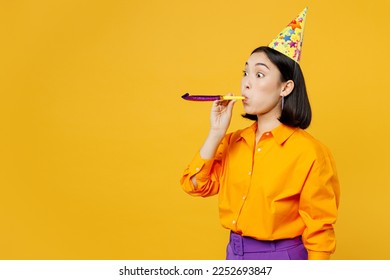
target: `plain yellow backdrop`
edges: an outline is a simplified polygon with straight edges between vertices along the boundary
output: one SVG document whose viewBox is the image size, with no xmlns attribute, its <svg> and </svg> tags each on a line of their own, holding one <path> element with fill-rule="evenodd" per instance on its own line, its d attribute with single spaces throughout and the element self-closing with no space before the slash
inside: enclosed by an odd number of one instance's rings
<svg viewBox="0 0 390 280">
<path fill-rule="evenodd" d="M 186 92 L 197 94 L 222 94 L 230 92 L 238 94 L 243 66 L 251 51 L 258 46 L 268 44 L 305 6 L 309 6 L 301 64 L 306 79 L 313 111 L 313 122 L 308 131 L 330 148 L 336 160 L 342 191 L 339 219 L 336 228 L 338 247 L 332 259 L 390 259 L 390 178 L 389 117 L 390 95 L 387 85 L 389 81 L 389 0 L 360 1 L 246 0 L 241 1 L 187 0 L 148 1 L 134 0 L 12 0 L 0 0 L 0 259 L 224 259 L 228 232 L 219 225 L 216 197 L 206 199 L 190 197 L 182 191 L 179 182 L 182 172 L 207 135 L 210 104 L 183 101 L 180 96 Z M 236 104 L 230 131 L 250 125 L 249 121 L 241 119 L 242 105 Z"/>
</svg>

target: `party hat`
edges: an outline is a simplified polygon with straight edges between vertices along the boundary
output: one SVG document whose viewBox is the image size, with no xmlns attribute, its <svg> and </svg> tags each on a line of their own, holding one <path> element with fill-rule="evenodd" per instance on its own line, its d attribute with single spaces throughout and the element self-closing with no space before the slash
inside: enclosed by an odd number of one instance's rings
<svg viewBox="0 0 390 280">
<path fill-rule="evenodd" d="M 306 20 L 307 6 L 295 19 L 291 21 L 289 25 L 278 34 L 278 35 L 269 45 L 270 48 L 274 49 L 287 56 L 299 63 L 300 58 L 303 39 L 304 28 Z"/>
</svg>

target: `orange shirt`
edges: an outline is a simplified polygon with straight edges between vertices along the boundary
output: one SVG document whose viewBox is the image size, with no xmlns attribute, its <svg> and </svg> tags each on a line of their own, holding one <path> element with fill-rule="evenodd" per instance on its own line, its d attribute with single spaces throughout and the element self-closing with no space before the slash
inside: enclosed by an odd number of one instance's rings
<svg viewBox="0 0 390 280">
<path fill-rule="evenodd" d="M 199 152 L 185 170 L 181 180 L 182 186 L 186 192 L 192 195 L 206 197 L 219 193 L 219 209 L 221 222 L 224 227 L 244 236 L 248 236 L 261 240 L 273 240 L 291 238 L 301 235 L 305 246 L 309 254 L 309 259 L 330 259 L 330 254 L 334 252 L 336 244 L 333 225 L 336 221 L 339 199 L 339 184 L 333 159 L 328 149 L 302 129 L 289 127 L 282 124 L 273 130 L 263 134 L 259 142 L 255 145 L 256 122 L 252 126 L 226 135 L 219 146 L 214 159 L 206 160 L 201 158 Z M 191 179 L 195 174 L 198 187 L 195 189 Z"/>
</svg>

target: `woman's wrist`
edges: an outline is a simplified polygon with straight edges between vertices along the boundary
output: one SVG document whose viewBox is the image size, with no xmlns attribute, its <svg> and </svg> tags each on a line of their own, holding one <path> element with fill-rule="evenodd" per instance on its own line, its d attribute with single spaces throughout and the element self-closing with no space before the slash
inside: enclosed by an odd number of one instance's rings
<svg viewBox="0 0 390 280">
<path fill-rule="evenodd" d="M 208 134 L 208 138 L 211 140 L 213 140 L 219 144 L 222 140 L 226 133 L 225 131 L 217 130 L 218 129 L 213 129 L 211 128 Z"/>
<path fill-rule="evenodd" d="M 216 152 L 220 143 L 222 140 L 224 136 L 224 134 L 218 133 L 210 130 L 210 131 L 200 151 L 200 156 L 204 159 L 210 159 L 214 158 Z"/>
</svg>

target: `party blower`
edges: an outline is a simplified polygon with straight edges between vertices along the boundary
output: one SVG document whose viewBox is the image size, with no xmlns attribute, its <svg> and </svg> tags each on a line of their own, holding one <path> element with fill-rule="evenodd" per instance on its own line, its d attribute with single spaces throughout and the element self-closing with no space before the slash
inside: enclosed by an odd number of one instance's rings
<svg viewBox="0 0 390 280">
<path fill-rule="evenodd" d="M 243 100 L 246 98 L 242 96 L 226 95 L 191 95 L 188 93 L 185 94 L 181 97 L 186 100 L 193 101 L 206 101 L 225 100 Z"/>
</svg>

